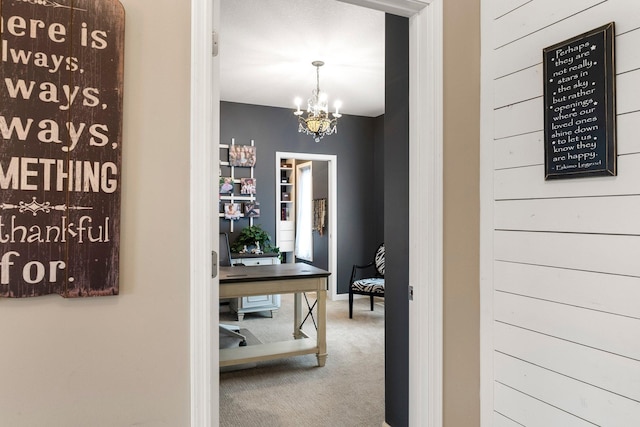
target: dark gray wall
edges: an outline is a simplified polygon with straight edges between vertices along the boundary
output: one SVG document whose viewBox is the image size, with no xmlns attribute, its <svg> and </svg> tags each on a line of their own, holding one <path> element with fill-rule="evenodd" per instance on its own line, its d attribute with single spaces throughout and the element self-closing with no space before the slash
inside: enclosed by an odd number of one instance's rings
<svg viewBox="0 0 640 427">
<path fill-rule="evenodd" d="M 385 417 L 387 424 L 396 427 L 408 426 L 409 378 L 409 304 L 408 300 L 409 268 L 408 256 L 409 252 L 409 187 L 409 82 L 408 19 L 392 15 L 386 15 L 385 83 L 384 155 L 384 230 L 386 253 L 385 284 Z"/>
<path fill-rule="evenodd" d="M 329 227 L 328 218 L 328 202 L 327 204 L 327 217 L 325 221 L 325 231 L 321 236 L 319 232 L 313 231 L 313 251 L 314 257 L 312 265 L 322 269 L 328 269 L 328 245 L 329 241 L 327 232 Z M 313 181 L 313 199 L 319 199 L 328 198 L 328 162 L 322 161 L 312 161 Z"/>
<path fill-rule="evenodd" d="M 275 239 L 276 220 L 275 215 L 275 151 L 337 155 L 337 183 L 338 189 L 337 212 L 338 222 L 337 227 L 338 293 L 347 293 L 352 265 L 371 261 L 376 245 L 382 240 L 383 232 L 380 223 L 371 212 L 377 198 L 382 192 L 382 188 L 374 189 L 377 171 L 374 165 L 375 150 L 380 118 L 343 115 L 338 125 L 338 134 L 326 137 L 317 144 L 311 137 L 297 132 L 297 118 L 292 114 L 293 108 L 289 109 L 225 102 L 221 102 L 220 124 L 220 142 L 228 145 L 234 137 L 236 144 L 248 144 L 253 139 L 257 148 L 257 162 L 253 173 L 257 181 L 257 200 L 260 204 L 261 217 L 254 220 L 254 224 L 260 224 Z M 239 231 L 250 223 L 248 219 L 242 219 L 234 223 L 234 233 L 230 233 L 230 242 Z M 220 220 L 220 232 L 229 232 L 229 220 Z M 236 178 L 244 171 L 248 177 L 248 170 L 236 169 Z"/>
</svg>

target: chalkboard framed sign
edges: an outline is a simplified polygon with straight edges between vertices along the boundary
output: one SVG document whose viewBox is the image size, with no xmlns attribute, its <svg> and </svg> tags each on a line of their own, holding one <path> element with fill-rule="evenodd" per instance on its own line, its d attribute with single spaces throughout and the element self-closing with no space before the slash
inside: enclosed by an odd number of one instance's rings
<svg viewBox="0 0 640 427">
<path fill-rule="evenodd" d="M 617 176 L 615 73 L 614 48 L 615 24 L 612 22 L 603 26 L 547 48 L 543 52 L 544 77 L 545 135 L 545 179 L 574 178 L 588 176 Z"/>
</svg>

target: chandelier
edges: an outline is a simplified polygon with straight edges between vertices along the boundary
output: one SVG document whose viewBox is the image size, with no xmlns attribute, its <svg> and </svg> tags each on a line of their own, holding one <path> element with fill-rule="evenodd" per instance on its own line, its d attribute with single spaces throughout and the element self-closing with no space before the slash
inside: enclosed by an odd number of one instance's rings
<svg viewBox="0 0 640 427">
<path fill-rule="evenodd" d="M 324 136 L 337 133 L 337 119 L 343 115 L 338 112 L 341 105 L 340 101 L 334 102 L 335 112 L 331 114 L 333 118 L 329 118 L 328 105 L 328 97 L 326 93 L 320 91 L 319 82 L 319 68 L 324 65 L 324 61 L 313 61 L 312 65 L 316 67 L 317 81 L 317 85 L 307 103 L 306 118 L 304 112 L 300 109 L 301 103 L 301 98 L 296 98 L 295 102 L 297 109 L 294 113 L 298 118 L 299 125 L 298 132 L 305 133 L 314 137 L 315 142 L 319 142 Z"/>
</svg>

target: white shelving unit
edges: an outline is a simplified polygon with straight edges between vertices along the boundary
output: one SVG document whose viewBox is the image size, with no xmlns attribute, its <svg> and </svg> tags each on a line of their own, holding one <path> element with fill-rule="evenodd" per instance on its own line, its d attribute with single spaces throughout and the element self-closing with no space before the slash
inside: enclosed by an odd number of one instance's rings
<svg viewBox="0 0 640 427">
<path fill-rule="evenodd" d="M 277 244 L 285 262 L 294 262 L 294 258 L 293 253 L 295 249 L 295 196 L 296 192 L 295 181 L 295 159 L 281 159 L 278 168 L 278 178 L 277 205 L 279 208 L 279 215 L 277 237 Z"/>
</svg>

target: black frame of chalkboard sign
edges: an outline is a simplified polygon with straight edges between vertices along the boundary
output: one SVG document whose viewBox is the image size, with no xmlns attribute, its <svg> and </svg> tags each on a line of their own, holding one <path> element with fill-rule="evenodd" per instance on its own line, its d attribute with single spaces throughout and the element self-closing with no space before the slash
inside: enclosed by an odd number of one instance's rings
<svg viewBox="0 0 640 427">
<path fill-rule="evenodd" d="M 544 89 L 543 93 L 544 99 L 544 144 L 545 166 L 545 180 L 572 178 L 591 176 L 617 176 L 616 109 L 615 53 L 615 23 L 611 22 L 602 26 L 546 48 L 543 51 Z M 553 166 L 551 157 L 554 153 L 553 151 L 551 134 L 552 112 L 551 108 L 550 82 L 548 74 L 549 62 L 549 55 L 557 49 L 574 44 L 579 41 L 598 34 L 602 33 L 603 37 L 604 59 L 604 75 L 601 83 L 605 85 L 604 92 L 605 112 L 604 116 L 605 124 L 605 157 L 602 168 L 579 171 L 573 169 L 563 170 L 552 170 Z"/>
</svg>

